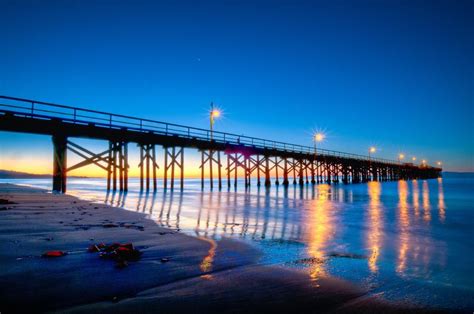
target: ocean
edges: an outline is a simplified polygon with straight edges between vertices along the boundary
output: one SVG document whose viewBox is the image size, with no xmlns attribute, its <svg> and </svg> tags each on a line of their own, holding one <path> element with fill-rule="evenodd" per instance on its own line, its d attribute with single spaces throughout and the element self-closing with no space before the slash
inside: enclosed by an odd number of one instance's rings
<svg viewBox="0 0 474 314">
<path fill-rule="evenodd" d="M 130 179 L 128 193 L 106 192 L 105 179 L 86 179 L 72 178 L 68 180 L 68 194 L 94 202 L 104 203 L 143 213 L 160 225 L 197 237 L 203 237 L 217 244 L 224 236 L 252 245 L 262 253 L 259 263 L 299 269 L 307 274 L 317 288 L 319 279 L 328 276 L 344 279 L 368 288 L 370 292 L 389 300 L 439 308 L 472 311 L 474 307 L 474 277 L 472 269 L 474 262 L 474 174 L 447 174 L 438 179 L 358 184 L 317 185 L 257 187 L 256 182 L 247 190 L 241 182 L 236 189 L 227 187 L 210 191 L 208 181 L 205 189 L 201 190 L 200 180 L 186 179 L 184 190 L 162 190 L 160 181 L 158 192 L 140 193 L 138 179 Z M 51 179 L 1 179 L 5 182 L 51 189 Z"/>
</svg>

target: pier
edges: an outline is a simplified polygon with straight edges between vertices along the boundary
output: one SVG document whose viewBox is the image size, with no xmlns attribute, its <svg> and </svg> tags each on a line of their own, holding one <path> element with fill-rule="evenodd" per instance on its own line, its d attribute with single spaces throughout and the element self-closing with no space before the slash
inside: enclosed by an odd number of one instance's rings
<svg viewBox="0 0 474 314">
<path fill-rule="evenodd" d="M 425 165 L 417 165 L 397 161 L 311 147 L 181 125 L 81 108 L 6 96 L 0 96 L 0 131 L 5 131 L 47 135 L 53 138 L 53 191 L 65 193 L 67 188 L 67 173 L 75 169 L 93 164 L 105 170 L 107 178 L 107 190 L 128 191 L 129 144 L 135 143 L 140 155 L 140 186 L 142 190 L 158 190 L 157 170 L 160 166 L 164 171 L 163 188 L 184 188 L 184 171 L 185 163 L 184 148 L 192 148 L 201 152 L 201 186 L 205 188 L 205 169 L 208 168 L 210 189 L 224 187 L 237 187 L 238 172 L 244 172 L 244 187 L 249 187 L 254 177 L 258 186 L 319 184 L 358 183 L 372 181 L 386 181 L 435 178 L 440 176 L 442 168 Z M 73 138 L 86 138 L 108 141 L 109 149 L 99 152 L 94 152 L 73 142 Z M 73 165 L 68 165 L 67 160 L 68 151 L 81 157 L 82 161 Z M 164 147 L 164 165 L 159 165 L 157 159 L 157 147 Z"/>
</svg>

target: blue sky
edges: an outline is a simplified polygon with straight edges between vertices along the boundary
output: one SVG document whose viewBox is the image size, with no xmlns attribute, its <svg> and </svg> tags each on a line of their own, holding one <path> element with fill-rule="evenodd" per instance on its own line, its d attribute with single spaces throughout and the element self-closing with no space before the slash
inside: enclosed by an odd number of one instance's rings
<svg viewBox="0 0 474 314">
<path fill-rule="evenodd" d="M 208 128 L 206 112 L 212 100 L 225 110 L 225 116 L 215 124 L 217 130 L 311 145 L 311 129 L 326 129 L 328 139 L 319 146 L 324 148 L 366 154 L 368 146 L 377 145 L 379 157 L 395 158 L 399 152 L 434 162 L 441 159 L 446 170 L 474 171 L 473 88 L 474 22 L 474 5 L 472 1 L 202 1 L 87 1 L 0 1 L 0 94 L 48 101 Z M 50 159 L 50 138 L 0 133 L 0 167 L 8 166 L 5 155 L 17 157 L 18 167 L 29 162 L 32 154 L 38 158 Z"/>
</svg>

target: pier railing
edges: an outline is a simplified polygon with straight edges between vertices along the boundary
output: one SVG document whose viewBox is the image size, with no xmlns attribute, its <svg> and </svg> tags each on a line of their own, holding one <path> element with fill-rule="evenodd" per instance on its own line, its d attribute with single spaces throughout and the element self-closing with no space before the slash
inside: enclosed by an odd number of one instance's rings
<svg viewBox="0 0 474 314">
<path fill-rule="evenodd" d="M 266 149 L 272 149 L 286 152 L 312 154 L 362 160 L 369 160 L 368 156 L 318 148 L 316 152 L 314 147 L 313 147 L 235 134 L 218 131 L 212 131 L 205 129 L 135 117 L 76 107 L 45 102 L 27 99 L 4 96 L 0 96 L 0 114 L 9 113 L 20 116 L 47 120 L 58 119 L 66 123 L 85 125 L 93 125 L 99 127 L 115 129 L 125 129 L 130 131 L 151 133 L 169 136 L 176 136 L 186 138 L 245 146 Z M 398 161 L 380 158 L 376 158 L 371 157 L 370 161 L 392 164 L 399 164 Z"/>
</svg>

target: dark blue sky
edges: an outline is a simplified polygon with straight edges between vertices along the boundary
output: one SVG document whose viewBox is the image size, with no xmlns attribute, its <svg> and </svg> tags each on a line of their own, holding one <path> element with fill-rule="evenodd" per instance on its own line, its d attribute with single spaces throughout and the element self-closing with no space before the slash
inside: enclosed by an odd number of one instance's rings
<svg viewBox="0 0 474 314">
<path fill-rule="evenodd" d="M 473 90 L 474 86 L 474 1 L 204 1 L 164 1 L 12 1 L 0 0 L 0 94 L 43 100 L 203 127 L 208 127 L 206 112 L 212 100 L 224 109 L 226 117 L 216 123 L 216 129 L 310 145 L 312 128 L 326 129 L 329 137 L 320 147 L 365 154 L 370 144 L 379 147 L 378 156 L 396 159 L 398 151 L 434 162 L 441 159 L 448 170 L 474 170 Z M 31 143 L 31 137 L 2 133 L 0 138 L 3 151 Z"/>
</svg>

